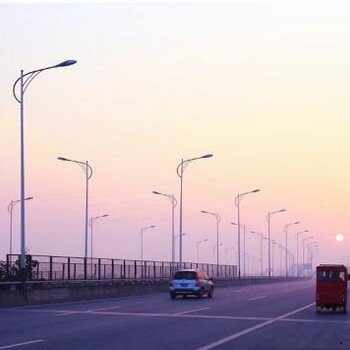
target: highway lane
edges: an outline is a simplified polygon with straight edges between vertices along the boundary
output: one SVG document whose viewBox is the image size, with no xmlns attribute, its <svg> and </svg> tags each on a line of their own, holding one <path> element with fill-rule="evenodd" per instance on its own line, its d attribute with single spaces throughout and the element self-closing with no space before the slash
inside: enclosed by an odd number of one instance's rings
<svg viewBox="0 0 350 350">
<path fill-rule="evenodd" d="M 0 310 L 0 349 L 42 350 L 97 349 L 105 350 L 126 349 L 162 349 L 207 350 L 211 349 L 252 350 L 323 350 L 350 349 L 350 337 L 348 330 L 350 323 L 350 315 L 328 313 L 316 314 L 314 303 L 315 286 L 313 281 L 303 281 L 255 285 L 215 289 L 214 299 L 179 298 L 172 301 L 167 294 L 159 294 L 103 300 L 68 303 L 33 307 Z"/>
</svg>

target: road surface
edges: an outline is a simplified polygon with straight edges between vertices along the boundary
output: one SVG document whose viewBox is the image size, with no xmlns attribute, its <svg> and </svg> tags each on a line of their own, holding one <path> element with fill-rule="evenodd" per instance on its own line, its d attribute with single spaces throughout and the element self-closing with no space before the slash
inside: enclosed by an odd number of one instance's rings
<svg viewBox="0 0 350 350">
<path fill-rule="evenodd" d="M 350 314 L 334 314 L 330 312 L 316 314 L 314 305 L 315 289 L 314 281 L 276 283 L 226 288 L 216 288 L 213 299 L 181 298 L 172 301 L 167 293 L 121 298 L 99 300 L 0 310 L 0 349 L 39 350 L 120 350 L 128 349 L 149 350 L 207 350 L 211 349 L 224 350 L 325 350 L 350 349 Z"/>
</svg>

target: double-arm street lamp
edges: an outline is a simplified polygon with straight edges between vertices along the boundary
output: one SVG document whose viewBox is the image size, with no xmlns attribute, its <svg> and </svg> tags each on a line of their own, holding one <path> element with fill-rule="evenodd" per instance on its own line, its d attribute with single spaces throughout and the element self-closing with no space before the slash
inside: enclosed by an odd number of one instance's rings
<svg viewBox="0 0 350 350">
<path fill-rule="evenodd" d="M 26 73 L 22 70 L 20 72 L 20 77 L 14 82 L 12 90 L 14 98 L 20 105 L 20 186 L 21 220 L 20 219 L 21 227 L 21 250 L 20 265 L 23 295 L 25 299 L 27 298 L 26 291 L 26 275 L 25 240 L 25 180 L 24 151 L 24 96 L 25 92 L 32 81 L 42 72 L 50 69 L 64 67 L 72 65 L 76 63 L 76 60 L 68 60 L 52 66 L 37 69 Z M 17 92 L 17 87 L 19 83 L 19 95 Z"/>
<path fill-rule="evenodd" d="M 197 265 L 199 262 L 199 248 L 200 244 L 204 243 L 205 242 L 209 241 L 209 239 L 204 239 L 196 242 L 197 258 Z"/>
<path fill-rule="evenodd" d="M 260 191 L 260 189 L 256 189 L 254 190 L 239 194 L 235 197 L 235 204 L 237 208 L 237 216 L 238 224 L 237 222 L 238 228 L 238 276 L 240 279 L 241 275 L 241 261 L 240 263 L 241 257 L 241 253 L 240 234 L 240 202 L 242 197 L 249 194 L 254 193 L 256 193 Z M 244 259 L 245 261 L 245 257 L 244 255 Z"/>
<path fill-rule="evenodd" d="M 171 260 L 173 264 L 175 261 L 175 241 L 174 222 L 175 208 L 177 204 L 177 202 L 174 195 L 171 195 L 163 193 L 156 191 L 152 191 L 153 194 L 159 195 L 167 197 L 170 201 L 172 205 L 172 226 L 171 243 L 172 241 L 171 248 Z"/>
<path fill-rule="evenodd" d="M 93 172 L 92 168 L 88 163 L 88 161 L 83 162 L 85 161 L 74 160 L 62 157 L 57 157 L 58 160 L 72 162 L 78 164 L 83 170 L 85 174 L 85 242 L 84 257 L 87 258 L 88 254 L 88 220 L 89 222 L 88 214 L 89 192 L 89 181 L 92 176 Z"/>
<path fill-rule="evenodd" d="M 216 221 L 216 245 L 217 249 L 216 253 L 216 257 L 217 271 L 219 268 L 219 226 L 221 219 L 220 215 L 216 213 L 209 212 L 204 210 L 202 210 L 201 213 L 208 214 L 214 217 Z"/>
<path fill-rule="evenodd" d="M 211 154 L 207 154 L 202 156 L 188 159 L 183 159 L 177 167 L 177 174 L 180 178 L 180 203 L 179 210 L 180 208 L 179 219 L 179 233 L 180 237 L 179 252 L 179 257 L 180 269 L 182 266 L 182 238 L 183 220 L 182 216 L 183 212 L 183 175 L 184 171 L 189 164 L 193 161 L 197 160 L 202 159 L 213 157 L 213 155 Z"/>
<path fill-rule="evenodd" d="M 20 200 L 11 200 L 11 201 L 8 206 L 7 209 L 10 215 L 10 233 L 9 237 L 10 241 L 9 244 L 9 248 L 10 260 L 11 258 L 12 252 L 13 234 L 13 223 L 12 225 L 13 219 L 13 209 L 16 204 L 22 201 Z M 24 201 L 33 199 L 33 197 L 28 197 L 24 199 Z"/>
<path fill-rule="evenodd" d="M 285 238 L 285 244 L 286 242 L 285 249 L 285 261 L 286 277 L 288 277 L 288 228 L 291 226 L 296 225 L 300 223 L 299 221 L 296 222 L 287 224 L 284 226 Z"/>
<path fill-rule="evenodd" d="M 281 209 L 276 211 L 270 212 L 269 211 L 267 215 L 268 229 L 268 276 L 271 277 L 271 231 L 271 216 L 277 213 L 285 212 L 287 210 L 285 209 Z"/>
<path fill-rule="evenodd" d="M 296 275 L 298 278 L 299 274 L 299 237 L 301 234 L 309 232 L 308 230 L 304 230 L 304 231 L 297 232 L 296 235 L 296 245 L 297 243 L 296 252 L 296 259 L 297 259 L 296 263 L 297 267 Z"/>
<path fill-rule="evenodd" d="M 144 232 L 149 229 L 155 228 L 156 226 L 157 225 L 152 225 L 150 226 L 144 227 L 140 229 L 141 246 L 141 261 L 143 264 L 144 256 L 144 243 L 143 245 L 144 239 Z"/>
</svg>

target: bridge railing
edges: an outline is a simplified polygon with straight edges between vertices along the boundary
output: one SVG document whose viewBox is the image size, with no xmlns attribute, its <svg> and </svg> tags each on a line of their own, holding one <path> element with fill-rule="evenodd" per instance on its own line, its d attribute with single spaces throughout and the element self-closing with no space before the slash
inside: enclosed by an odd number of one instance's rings
<svg viewBox="0 0 350 350">
<path fill-rule="evenodd" d="M 181 264 L 177 262 L 174 263 L 165 261 L 147 261 L 124 259 L 90 258 L 59 256 L 34 255 L 26 255 L 26 280 L 37 281 L 83 280 L 131 279 L 159 279 L 170 278 L 177 269 L 184 268 L 199 269 L 206 272 L 210 276 L 214 278 L 232 278 L 237 276 L 237 267 L 234 265 L 221 265 L 201 263 L 185 262 Z M 20 255 L 7 255 L 5 272 L 1 281 L 12 281 L 19 280 L 19 261 Z"/>
</svg>

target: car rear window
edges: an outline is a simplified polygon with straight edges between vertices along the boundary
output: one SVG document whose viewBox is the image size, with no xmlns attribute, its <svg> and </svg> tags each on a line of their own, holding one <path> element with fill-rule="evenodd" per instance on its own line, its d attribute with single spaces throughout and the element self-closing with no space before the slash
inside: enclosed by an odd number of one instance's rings
<svg viewBox="0 0 350 350">
<path fill-rule="evenodd" d="M 190 271 L 179 271 L 177 272 L 176 272 L 173 279 L 178 279 L 176 280 L 183 279 L 189 280 L 196 279 L 196 272 Z"/>
</svg>

